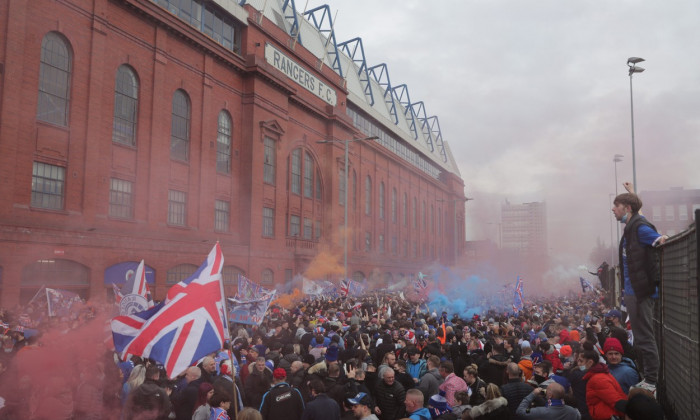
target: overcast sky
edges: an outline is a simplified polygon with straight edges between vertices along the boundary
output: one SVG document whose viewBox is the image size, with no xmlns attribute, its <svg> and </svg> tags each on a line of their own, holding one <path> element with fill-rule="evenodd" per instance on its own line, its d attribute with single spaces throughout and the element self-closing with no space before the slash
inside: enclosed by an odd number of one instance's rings
<svg viewBox="0 0 700 420">
<path fill-rule="evenodd" d="M 448 142 L 465 182 L 467 196 L 476 199 L 467 203 L 467 239 L 497 239 L 497 225 L 501 202 L 506 198 L 512 203 L 547 201 L 550 254 L 570 264 L 594 264 L 586 260 L 598 237 L 607 244 L 611 243 L 610 194 L 615 192 L 613 155 L 625 155 L 618 165 L 618 183 L 632 180 L 632 155 L 630 117 L 630 83 L 626 63 L 629 56 L 645 57 L 644 72 L 633 77 L 637 182 L 641 192 L 680 186 L 690 189 L 700 188 L 700 0 L 647 1 L 481 0 L 438 1 L 390 0 L 296 0 L 297 9 L 308 10 L 325 3 L 331 7 L 338 42 L 361 36 L 368 66 L 386 62 L 393 86 L 406 83 L 413 101 L 424 101 L 428 115 L 438 115 L 444 141 Z"/>
</svg>

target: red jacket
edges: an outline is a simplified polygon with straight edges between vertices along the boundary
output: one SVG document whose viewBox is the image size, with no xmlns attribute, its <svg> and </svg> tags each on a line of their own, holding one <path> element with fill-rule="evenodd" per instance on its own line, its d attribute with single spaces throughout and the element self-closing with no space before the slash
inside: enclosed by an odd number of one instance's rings
<svg viewBox="0 0 700 420">
<path fill-rule="evenodd" d="M 614 410 L 614 404 L 620 400 L 627 400 L 627 396 L 622 390 L 619 384 L 609 372 L 608 368 L 605 364 L 599 363 L 591 368 L 585 375 L 583 379 L 587 380 L 586 391 L 586 401 L 589 413 L 593 420 L 608 420 L 614 415 L 624 418 L 624 414 Z"/>
<path fill-rule="evenodd" d="M 555 373 L 560 370 L 564 369 L 560 359 L 559 358 L 559 354 L 558 350 L 555 349 L 557 348 L 552 348 L 552 352 L 543 354 L 543 358 L 551 362 L 553 368 L 551 373 Z"/>
</svg>

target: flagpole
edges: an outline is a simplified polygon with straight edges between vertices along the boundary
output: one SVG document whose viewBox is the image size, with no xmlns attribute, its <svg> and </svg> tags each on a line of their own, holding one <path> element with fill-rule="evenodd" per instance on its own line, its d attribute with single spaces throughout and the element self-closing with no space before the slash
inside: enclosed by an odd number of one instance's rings
<svg viewBox="0 0 700 420">
<path fill-rule="evenodd" d="M 223 315 L 223 324 L 224 344 L 227 340 L 229 342 L 228 349 L 228 353 L 231 364 L 232 388 L 232 393 L 234 404 L 234 411 L 238 416 L 238 400 L 236 392 L 236 387 L 233 359 L 233 354 L 231 348 L 232 345 L 229 328 L 227 306 L 223 283 L 223 276 L 219 272 L 220 276 L 219 281 L 221 300 Z M 219 242 L 217 241 L 215 246 L 220 247 Z M 223 268 L 223 261 L 222 263 L 222 270 Z M 223 252 L 222 254 L 222 260 L 223 258 Z"/>
</svg>

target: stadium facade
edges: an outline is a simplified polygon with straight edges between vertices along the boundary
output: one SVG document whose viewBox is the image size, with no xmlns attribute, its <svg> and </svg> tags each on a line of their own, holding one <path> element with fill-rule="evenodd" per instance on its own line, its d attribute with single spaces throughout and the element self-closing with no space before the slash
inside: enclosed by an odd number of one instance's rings
<svg viewBox="0 0 700 420">
<path fill-rule="evenodd" d="M 0 3 L 0 195 L 0 302 L 4 307 L 28 301 L 43 286 L 76 291 L 88 299 L 110 296 L 112 282 L 121 282 L 143 258 L 155 297 L 162 298 L 169 286 L 193 273 L 216 241 L 220 241 L 225 257 L 224 277 L 228 294 L 239 272 L 266 286 L 280 285 L 313 268 L 313 276 L 342 277 L 345 226 L 347 222 L 348 277 L 391 283 L 433 264 L 452 265 L 460 258 L 464 244 L 464 183 L 440 130 L 438 118 L 427 113 L 425 103 L 410 97 L 406 84 L 392 84 L 387 64 L 371 64 L 365 59 L 362 39 L 336 40 L 330 9 L 326 6 L 303 12 L 290 0 L 263 0 L 238 3 L 228 0 L 11 0 Z"/>
</svg>

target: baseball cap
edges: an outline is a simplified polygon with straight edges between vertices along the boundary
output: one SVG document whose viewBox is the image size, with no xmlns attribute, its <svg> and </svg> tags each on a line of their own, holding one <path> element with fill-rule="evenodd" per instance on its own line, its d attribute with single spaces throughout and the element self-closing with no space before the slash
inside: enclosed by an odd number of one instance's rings
<svg viewBox="0 0 700 420">
<path fill-rule="evenodd" d="M 620 400 L 615 405 L 615 409 L 626 414 L 631 420 L 664 420 L 664 413 L 662 408 L 656 400 L 649 396 L 643 393 L 638 393 L 626 400 Z"/>
<path fill-rule="evenodd" d="M 360 392 L 353 398 L 348 398 L 347 401 L 352 405 L 364 405 L 370 408 L 374 407 L 373 406 L 372 400 L 370 396 L 366 393 L 362 392 Z"/>
<path fill-rule="evenodd" d="M 612 309 L 604 316 L 607 317 L 616 317 L 621 319 L 622 317 L 622 315 L 620 311 L 616 309 Z"/>
</svg>

